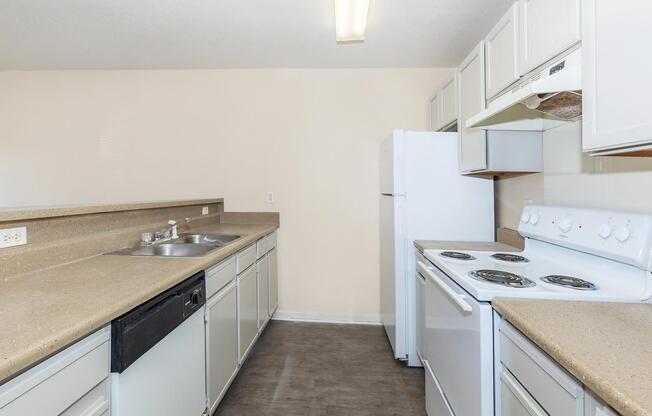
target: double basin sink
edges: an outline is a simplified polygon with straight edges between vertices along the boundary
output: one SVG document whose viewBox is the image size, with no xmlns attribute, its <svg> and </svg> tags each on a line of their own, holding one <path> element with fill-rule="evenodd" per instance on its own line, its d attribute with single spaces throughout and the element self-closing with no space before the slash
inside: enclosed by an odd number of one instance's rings
<svg viewBox="0 0 652 416">
<path fill-rule="evenodd" d="M 184 257 L 200 257 L 205 255 L 211 251 L 225 246 L 243 237 L 239 235 L 217 234 L 182 234 L 177 238 L 154 243 L 150 245 L 133 247 L 120 250 L 106 254 L 113 255 L 136 256 Z"/>
</svg>

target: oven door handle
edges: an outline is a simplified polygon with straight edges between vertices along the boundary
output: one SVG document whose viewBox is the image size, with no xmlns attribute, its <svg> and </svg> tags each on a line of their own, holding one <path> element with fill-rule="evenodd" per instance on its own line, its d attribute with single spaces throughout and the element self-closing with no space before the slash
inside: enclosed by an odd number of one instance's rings
<svg viewBox="0 0 652 416">
<path fill-rule="evenodd" d="M 465 301 L 465 296 L 461 295 L 456 292 L 451 288 L 439 277 L 428 268 L 426 264 L 421 261 L 417 261 L 417 265 L 420 273 L 422 273 L 433 281 L 462 311 L 471 313 L 473 309 L 471 305 Z"/>
</svg>

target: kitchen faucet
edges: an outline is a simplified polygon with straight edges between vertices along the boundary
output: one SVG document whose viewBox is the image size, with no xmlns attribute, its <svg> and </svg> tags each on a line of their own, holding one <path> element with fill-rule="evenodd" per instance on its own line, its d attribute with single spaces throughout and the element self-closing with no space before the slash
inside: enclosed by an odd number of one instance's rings
<svg viewBox="0 0 652 416">
<path fill-rule="evenodd" d="M 142 234 L 141 245 L 145 246 L 165 241 L 179 238 L 178 233 L 178 226 L 176 220 L 169 220 L 168 223 L 169 226 L 161 230 L 154 233 L 154 237 L 152 240 L 152 233 L 147 232 Z"/>
</svg>

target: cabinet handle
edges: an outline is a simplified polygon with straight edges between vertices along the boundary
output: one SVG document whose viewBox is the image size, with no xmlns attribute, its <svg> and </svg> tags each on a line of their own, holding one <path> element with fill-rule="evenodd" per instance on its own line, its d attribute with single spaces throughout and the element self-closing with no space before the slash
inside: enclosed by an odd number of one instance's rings
<svg viewBox="0 0 652 416">
<path fill-rule="evenodd" d="M 501 380 L 511 391 L 514 395 L 532 416 L 546 416 L 548 415 L 524 389 L 516 379 L 507 371 L 503 368 L 500 375 Z"/>
<path fill-rule="evenodd" d="M 422 273 L 431 279 L 439 288 L 443 290 L 446 295 L 464 312 L 472 312 L 473 310 L 472 306 L 467 303 L 464 296 L 457 293 L 440 278 L 436 275 L 421 261 L 417 261 L 418 268 L 420 273 Z"/>
</svg>

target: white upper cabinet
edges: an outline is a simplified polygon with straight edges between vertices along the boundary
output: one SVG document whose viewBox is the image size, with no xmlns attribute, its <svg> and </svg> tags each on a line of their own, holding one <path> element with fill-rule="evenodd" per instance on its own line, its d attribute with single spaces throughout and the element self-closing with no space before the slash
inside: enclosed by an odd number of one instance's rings
<svg viewBox="0 0 652 416">
<path fill-rule="evenodd" d="M 456 73 L 449 80 L 443 83 L 439 93 L 441 105 L 441 124 L 440 129 L 451 125 L 457 120 L 458 116 L 457 93 L 457 84 Z"/>
<path fill-rule="evenodd" d="M 459 155 L 461 172 L 481 171 L 487 168 L 486 131 L 466 127 L 467 120 L 485 108 L 485 82 L 484 41 L 481 41 L 467 57 L 458 68 L 458 110 L 459 116 L 458 125 L 460 153 Z"/>
<path fill-rule="evenodd" d="M 519 64 L 520 75 L 526 74 L 577 43 L 581 40 L 581 0 L 519 0 L 520 16 L 520 33 Z M 621 5 L 612 7 L 618 8 L 625 8 L 622 2 L 613 2 Z M 636 10 L 640 10 L 640 5 L 645 2 L 636 2 Z"/>
<path fill-rule="evenodd" d="M 441 101 L 440 90 L 437 90 L 430 100 L 430 130 L 435 131 L 439 130 L 441 126 Z"/>
<path fill-rule="evenodd" d="M 652 119 L 649 108 L 649 98 L 652 94 L 652 83 L 649 78 L 652 71 L 652 57 L 644 52 L 652 36 L 652 26 L 649 19 L 652 14 L 652 2 L 635 0 L 583 0 L 582 82 L 583 92 L 583 148 L 586 152 L 629 153 L 641 155 L 652 155 Z"/>
<path fill-rule="evenodd" d="M 488 99 L 492 98 L 515 82 L 520 78 L 519 67 L 519 4 L 517 1 L 500 20 L 487 36 L 485 40 L 486 76 L 486 94 Z"/>
</svg>

